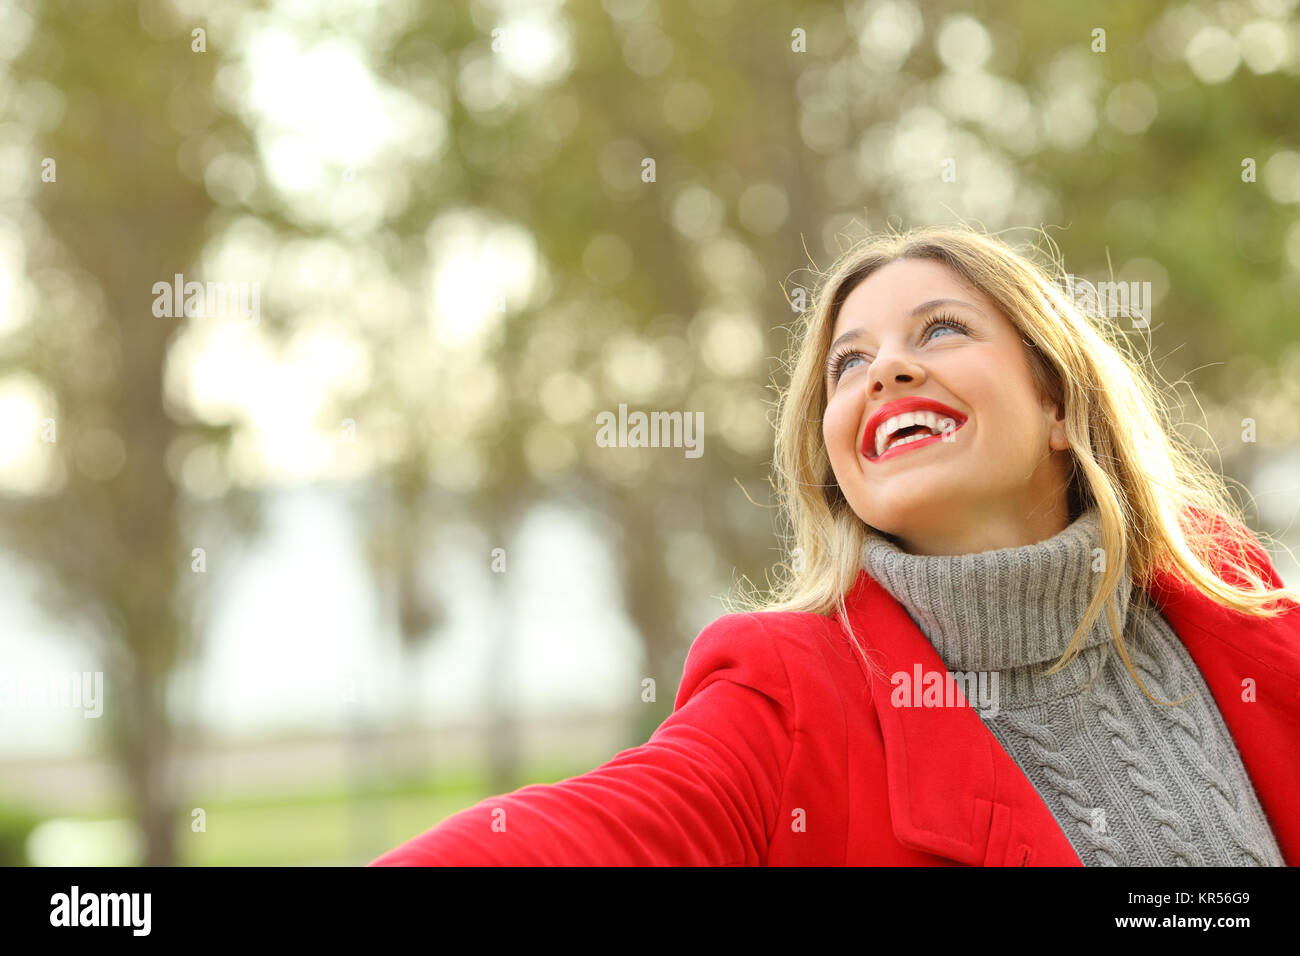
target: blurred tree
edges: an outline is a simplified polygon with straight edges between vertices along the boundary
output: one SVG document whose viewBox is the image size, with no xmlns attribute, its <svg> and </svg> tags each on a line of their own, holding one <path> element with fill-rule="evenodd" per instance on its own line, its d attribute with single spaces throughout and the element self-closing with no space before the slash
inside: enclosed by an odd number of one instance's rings
<svg viewBox="0 0 1300 956">
<path fill-rule="evenodd" d="M 644 646 L 644 671 L 661 689 L 654 705 L 639 704 L 640 682 L 627 687 L 628 702 L 641 716 L 627 743 L 642 743 L 670 710 L 683 654 L 695 631 L 719 611 L 698 604 L 703 590 L 725 591 L 730 563 L 760 578 L 770 553 L 771 517 L 746 502 L 746 488 L 762 503 L 766 472 L 761 424 L 764 335 L 772 316 L 790 315 L 776 278 L 799 266 L 801 228 L 813 228 L 815 211 L 797 143 L 790 138 L 796 60 L 781 65 L 767 44 L 783 45 L 783 10 L 699 17 L 680 10 L 664 11 L 673 67 L 662 75 L 635 75 L 616 52 L 667 41 L 660 35 L 634 35 L 593 1 L 564 7 L 576 67 L 559 84 L 534 86 L 510 72 L 511 22 L 501 19 L 506 44 L 498 51 L 485 11 L 471 19 L 466 6 L 421 6 L 377 68 L 394 87 L 435 93 L 428 100 L 446 105 L 450 148 L 436 164 L 411 177 L 414 194 L 393 228 L 418 238 L 444 209 L 467 204 L 490 222 L 520 223 L 528 230 L 554 293 L 511 308 L 482 350 L 502 385 L 482 422 L 427 434 L 430 457 L 456 456 L 467 440 L 483 458 L 478 480 L 457 509 L 490 530 L 491 541 L 508 541 L 530 507 L 551 498 L 591 510 L 612 530 L 623 602 Z M 598 448 L 594 415 L 620 405 L 704 414 L 704 455 L 692 461 L 679 451 Z M 738 232 L 726 212 L 749 182 L 774 180 L 793 216 L 761 237 Z M 451 92 L 468 74 L 511 91 L 500 108 L 473 110 Z M 440 410 L 453 407 L 461 380 L 442 378 L 427 401 Z M 493 789 L 507 790 L 517 783 L 505 757 L 494 762 Z M 657 163 L 657 181 L 641 180 L 645 157 Z M 636 460 L 626 465 L 609 464 L 619 455 Z M 729 350 L 743 359 L 726 369 Z"/>
<path fill-rule="evenodd" d="M 190 588 L 180 586 L 190 573 L 193 542 L 185 537 L 183 507 L 167 456 L 177 438 L 222 444 L 228 431 L 178 420 L 162 399 L 167 348 L 180 322 L 153 315 L 153 284 L 191 270 L 212 204 L 203 188 L 180 175 L 175 157 L 183 139 L 169 120 L 169 97 L 181 86 L 204 98 L 211 88 L 212 60 L 192 51 L 188 30 L 162 40 L 143 31 L 135 4 L 85 4 L 54 0 L 31 7 L 36 19 L 32 40 L 13 67 L 17 81 L 52 83 L 67 107 L 37 147 L 58 164 L 55 182 L 39 182 L 40 167 L 31 170 L 44 233 L 27 237 L 31 279 L 38 292 L 37 316 L 10 345 L 25 367 L 40 377 L 57 399 L 57 452 L 65 480 L 56 494 L 25 501 L 7 512 L 3 527 L 22 554 L 48 571 L 52 604 L 62 614 L 90 624 L 105 671 L 104 721 L 145 840 L 146 864 L 174 864 L 176 792 L 169 762 L 175 745 L 166 679 L 193 649 L 194 625 Z M 227 516 L 246 526 L 249 511 L 238 495 L 229 497 Z"/>
</svg>

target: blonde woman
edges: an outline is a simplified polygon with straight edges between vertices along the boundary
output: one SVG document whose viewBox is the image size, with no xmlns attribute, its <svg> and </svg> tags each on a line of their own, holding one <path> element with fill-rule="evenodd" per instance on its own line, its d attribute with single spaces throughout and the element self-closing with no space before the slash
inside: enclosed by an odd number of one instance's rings
<svg viewBox="0 0 1300 956">
<path fill-rule="evenodd" d="M 823 278 L 795 348 L 777 425 L 775 471 L 794 561 L 774 593 L 707 626 L 691 647 L 673 711 L 647 742 L 578 777 L 486 799 L 377 859 L 373 864 L 1281 866 L 1300 862 L 1300 595 L 1285 586 L 1216 475 L 1173 430 L 1161 394 L 1104 323 L 1093 324 L 1031 260 L 973 229 L 951 228 L 872 237 L 846 253 Z"/>
</svg>

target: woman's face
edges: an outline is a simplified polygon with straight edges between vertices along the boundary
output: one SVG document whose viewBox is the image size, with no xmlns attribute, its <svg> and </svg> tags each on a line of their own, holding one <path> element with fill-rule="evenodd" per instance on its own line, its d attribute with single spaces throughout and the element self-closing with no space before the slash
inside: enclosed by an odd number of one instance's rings
<svg viewBox="0 0 1300 956">
<path fill-rule="evenodd" d="M 1068 526 L 1068 448 L 1061 409 L 1040 398 L 1019 331 L 987 297 L 970 287 L 946 265 L 930 260 L 899 259 L 879 269 L 850 291 L 835 323 L 825 379 L 828 401 L 822 431 L 835 477 L 853 511 L 869 526 L 896 537 L 904 550 L 914 554 L 964 554 L 1038 543 Z M 877 454 L 879 435 L 889 442 L 912 435 L 924 436 Z"/>
</svg>

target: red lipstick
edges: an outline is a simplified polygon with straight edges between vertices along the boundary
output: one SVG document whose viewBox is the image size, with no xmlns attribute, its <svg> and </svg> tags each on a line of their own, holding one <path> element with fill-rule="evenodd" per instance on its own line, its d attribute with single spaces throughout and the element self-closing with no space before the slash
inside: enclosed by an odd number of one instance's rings
<svg viewBox="0 0 1300 956">
<path fill-rule="evenodd" d="M 877 430 L 889 419 L 909 412 L 922 411 L 933 412 L 943 418 L 950 419 L 957 424 L 951 431 L 959 430 L 967 420 L 967 416 L 936 400 L 914 396 L 889 402 L 876 410 L 870 417 L 864 430 L 860 451 L 863 456 L 874 463 L 894 456 L 916 447 L 943 440 L 945 434 L 939 434 L 888 449 L 880 457 L 875 456 Z"/>
</svg>

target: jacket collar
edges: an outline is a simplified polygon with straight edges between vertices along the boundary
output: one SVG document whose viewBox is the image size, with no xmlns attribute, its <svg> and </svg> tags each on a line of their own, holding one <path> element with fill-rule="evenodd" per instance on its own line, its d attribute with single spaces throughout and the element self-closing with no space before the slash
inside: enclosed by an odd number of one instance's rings
<svg viewBox="0 0 1300 956">
<path fill-rule="evenodd" d="M 845 602 L 853 632 L 886 677 L 871 673 L 854 653 L 869 684 L 883 739 L 891 822 L 895 837 L 904 845 L 969 865 L 1083 865 L 1037 790 L 971 707 L 895 707 L 891 703 L 893 673 L 948 673 L 937 652 L 893 596 L 862 569 Z M 1148 591 L 1201 670 L 1230 731 L 1288 865 L 1300 864 L 1300 815 L 1293 814 L 1300 797 L 1300 766 L 1295 762 L 1296 727 L 1300 725 L 1300 609 L 1271 620 L 1253 620 L 1220 607 L 1170 573 L 1156 573 Z M 1257 687 L 1257 701 L 1242 689 Z"/>
</svg>

